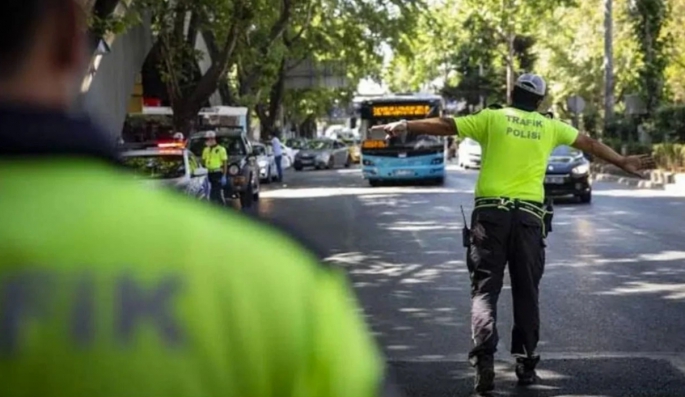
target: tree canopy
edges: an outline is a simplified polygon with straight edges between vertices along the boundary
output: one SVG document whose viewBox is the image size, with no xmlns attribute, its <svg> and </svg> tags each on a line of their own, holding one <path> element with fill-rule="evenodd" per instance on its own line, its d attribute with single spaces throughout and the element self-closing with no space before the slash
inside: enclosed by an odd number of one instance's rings
<svg viewBox="0 0 685 397">
<path fill-rule="evenodd" d="M 296 124 L 309 123 L 325 114 L 335 105 L 348 103 L 360 80 L 367 77 L 385 81 L 395 93 L 429 89 L 474 107 L 507 101 L 516 74 L 531 70 L 544 76 L 549 84 L 548 105 L 563 117 L 569 116 L 564 100 L 572 94 L 581 95 L 588 104 L 583 118 L 586 128 L 592 130 L 601 124 L 604 95 L 604 1 L 556 0 L 201 0 L 133 0 L 141 15 L 151 15 L 157 40 L 153 53 L 173 110 L 177 128 L 187 130 L 194 115 L 218 90 L 223 104 L 247 106 L 257 116 L 264 131 L 269 132 L 286 119 Z M 638 95 L 645 102 L 649 117 L 657 114 L 663 104 L 685 101 L 685 3 L 665 0 L 613 0 L 614 20 L 613 39 L 616 111 L 622 113 L 626 95 Z M 318 85 L 291 87 L 287 77 L 302 63 L 338 66 L 335 72 L 345 83 L 333 89 Z M 384 65 L 383 47 L 393 52 L 392 60 Z M 110 25 L 98 20 L 100 27 Z"/>
</svg>

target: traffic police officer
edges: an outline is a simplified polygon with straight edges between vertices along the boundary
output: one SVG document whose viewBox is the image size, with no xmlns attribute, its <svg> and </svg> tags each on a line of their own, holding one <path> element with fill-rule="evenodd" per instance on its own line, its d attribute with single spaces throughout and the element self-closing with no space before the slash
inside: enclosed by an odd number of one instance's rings
<svg viewBox="0 0 685 397">
<path fill-rule="evenodd" d="M 486 393 L 494 389 L 494 356 L 498 341 L 496 322 L 496 305 L 502 286 L 505 267 L 508 262 L 514 305 L 514 318 L 511 353 L 517 357 L 516 374 L 521 384 L 532 384 L 536 379 L 535 368 L 539 360 L 536 350 L 539 338 L 539 321 L 538 288 L 545 262 L 544 239 L 546 235 L 543 181 L 549 156 L 554 148 L 561 145 L 569 145 L 616 165 L 633 175 L 654 164 L 649 156 L 621 156 L 605 145 L 577 131 L 568 124 L 546 117 L 537 111 L 546 94 L 546 84 L 542 78 L 534 74 L 522 74 L 515 84 L 511 107 L 489 108 L 465 117 L 402 121 L 378 127 L 394 135 L 402 135 L 408 133 L 452 136 L 456 134 L 473 139 L 483 146 L 482 166 L 475 191 L 475 207 L 472 217 L 467 253 L 467 264 L 470 272 L 472 288 L 472 326 L 474 346 L 469 355 L 471 363 L 476 367 L 476 393 Z"/>
<path fill-rule="evenodd" d="M 341 273 L 317 264 L 318 260 L 289 238 L 238 213 L 221 212 L 171 192 L 146 188 L 118 168 L 114 140 L 84 119 L 69 116 L 69 107 L 83 80 L 86 38 L 81 0 L 1 0 L 0 5 L 0 284 L 0 396 L 93 396 L 266 397 L 285 396 L 380 397 L 383 363 Z"/>
<path fill-rule="evenodd" d="M 205 135 L 206 142 L 206 146 L 203 150 L 202 155 L 202 160 L 208 170 L 208 178 L 210 185 L 210 200 L 215 203 L 224 204 L 222 193 L 222 188 L 227 184 L 227 178 L 228 158 L 226 149 L 217 143 L 215 131 L 207 131 Z"/>
</svg>

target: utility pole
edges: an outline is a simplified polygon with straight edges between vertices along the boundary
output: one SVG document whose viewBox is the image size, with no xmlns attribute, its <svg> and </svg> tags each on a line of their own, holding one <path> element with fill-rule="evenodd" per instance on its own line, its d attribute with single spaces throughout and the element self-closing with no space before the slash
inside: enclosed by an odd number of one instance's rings
<svg viewBox="0 0 685 397">
<path fill-rule="evenodd" d="M 604 0 L 604 36 L 605 52 L 604 57 L 605 79 L 605 101 L 604 105 L 605 115 L 605 124 L 614 118 L 614 92 L 613 55 L 613 0 Z"/>
</svg>

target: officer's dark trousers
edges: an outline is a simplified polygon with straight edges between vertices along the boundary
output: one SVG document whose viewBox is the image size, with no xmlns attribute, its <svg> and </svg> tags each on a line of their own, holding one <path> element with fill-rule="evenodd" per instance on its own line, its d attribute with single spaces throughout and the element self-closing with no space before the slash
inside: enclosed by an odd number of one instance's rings
<svg viewBox="0 0 685 397">
<path fill-rule="evenodd" d="M 224 204 L 222 193 L 222 186 L 221 184 L 222 172 L 208 172 L 208 178 L 210 185 L 210 199 L 213 203 Z"/>
<path fill-rule="evenodd" d="M 502 289 L 505 266 L 509 263 L 509 269 L 513 299 L 514 323 L 512 333 L 511 354 L 534 358 L 539 338 L 539 325 L 538 286 L 544 270 L 545 255 L 542 222 L 537 216 L 520 209 L 502 209 L 490 207 L 476 209 L 472 215 L 471 243 L 467 251 L 467 264 L 471 275 L 472 291 L 472 331 L 474 347 L 468 356 L 472 364 L 476 365 L 480 357 L 494 355 L 498 342 L 498 335 L 496 326 L 498 298 Z"/>
</svg>

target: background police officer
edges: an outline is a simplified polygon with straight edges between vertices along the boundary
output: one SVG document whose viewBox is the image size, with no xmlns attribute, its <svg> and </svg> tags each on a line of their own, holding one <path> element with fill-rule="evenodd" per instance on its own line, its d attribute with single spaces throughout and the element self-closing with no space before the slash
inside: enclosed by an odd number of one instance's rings
<svg viewBox="0 0 685 397">
<path fill-rule="evenodd" d="M 319 265 L 315 257 L 289 238 L 238 213 L 220 211 L 169 191 L 146 188 L 117 165 L 115 142 L 86 119 L 70 116 L 69 109 L 85 75 L 86 31 L 81 0 L 1 0 L 0 9 L 0 231 L 0 396 L 104 396 L 263 397 L 288 396 L 369 397 L 382 396 L 383 365 L 372 337 L 363 322 L 344 277 L 335 270 Z"/>
<path fill-rule="evenodd" d="M 482 166 L 475 191 L 475 206 L 472 216 L 467 261 L 472 283 L 472 325 L 474 346 L 469 355 L 471 363 L 476 367 L 476 392 L 485 393 L 494 389 L 494 356 L 498 341 L 496 322 L 496 305 L 502 286 L 505 267 L 508 262 L 514 305 L 514 320 L 511 351 L 517 358 L 516 374 L 521 384 L 532 384 L 536 379 L 535 368 L 539 360 L 536 350 L 539 338 L 538 286 L 544 269 L 545 224 L 544 187 L 543 182 L 549 155 L 556 146 L 569 145 L 616 165 L 629 173 L 638 175 L 639 170 L 654 166 L 650 156 L 621 156 L 605 145 L 585 135 L 579 134 L 575 128 L 537 112 L 546 92 L 546 84 L 541 77 L 533 74 L 523 74 L 517 81 L 513 91 L 511 107 L 489 108 L 465 117 L 402 121 L 378 127 L 395 135 L 410 133 L 450 136 L 457 134 L 479 141 L 483 148 Z"/>
<path fill-rule="evenodd" d="M 206 146 L 203 150 L 202 155 L 202 160 L 208 170 L 208 178 L 210 185 L 210 200 L 215 203 L 224 204 L 222 193 L 222 188 L 227 184 L 227 178 L 228 158 L 226 149 L 217 143 L 215 131 L 207 131 L 205 135 L 206 142 Z"/>
</svg>

